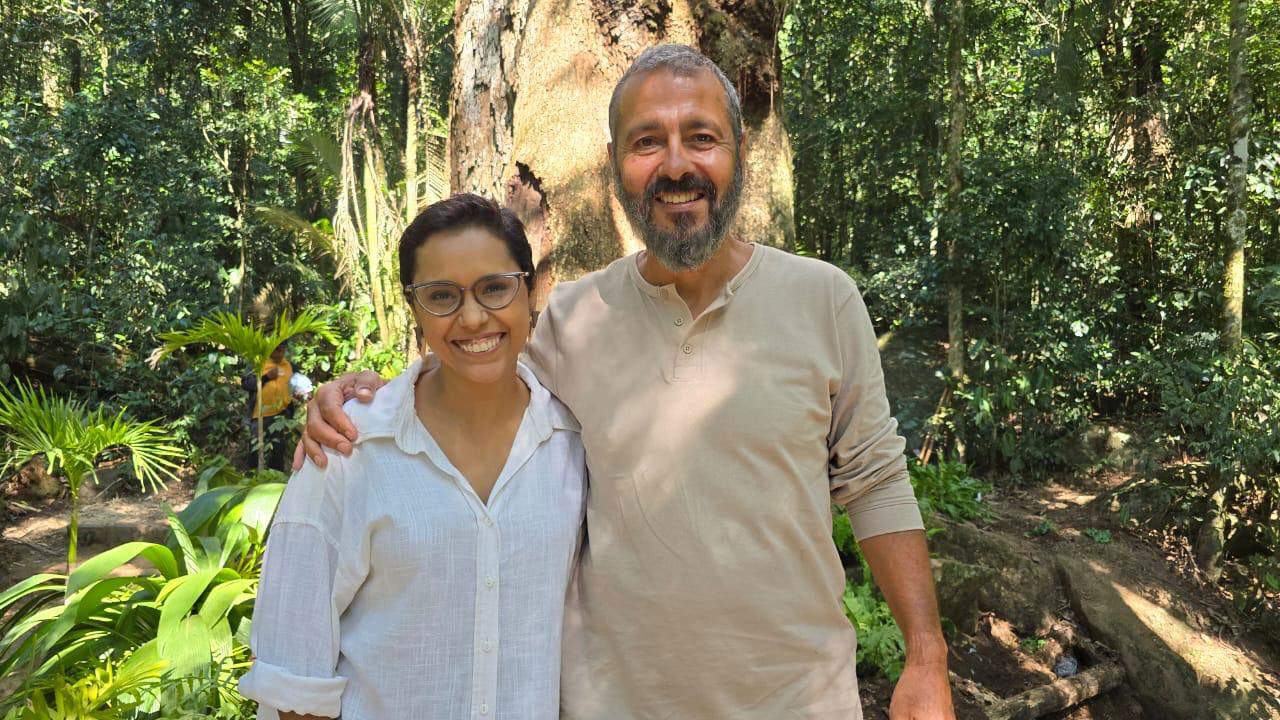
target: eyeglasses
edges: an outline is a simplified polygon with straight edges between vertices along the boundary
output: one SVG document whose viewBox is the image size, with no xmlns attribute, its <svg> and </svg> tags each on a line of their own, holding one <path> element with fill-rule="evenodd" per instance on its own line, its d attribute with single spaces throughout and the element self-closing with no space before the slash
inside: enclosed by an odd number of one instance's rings
<svg viewBox="0 0 1280 720">
<path fill-rule="evenodd" d="M 449 281 L 436 281 L 406 286 L 404 290 L 406 296 L 411 296 L 416 303 L 427 312 L 436 316 L 448 316 L 457 311 L 463 304 L 465 293 L 470 290 L 477 303 L 489 310 L 501 310 L 513 302 L 524 279 L 532 274 L 527 272 L 510 272 L 488 275 L 480 278 L 468 288 Z"/>
</svg>

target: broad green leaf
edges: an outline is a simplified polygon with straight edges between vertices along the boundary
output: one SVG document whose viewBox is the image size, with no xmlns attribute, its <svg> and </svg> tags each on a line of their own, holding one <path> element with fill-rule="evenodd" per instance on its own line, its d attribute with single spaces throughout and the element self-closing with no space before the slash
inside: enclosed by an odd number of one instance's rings
<svg viewBox="0 0 1280 720">
<path fill-rule="evenodd" d="M 171 551 L 163 545 L 139 541 L 124 544 L 103 552 L 86 561 L 70 574 L 67 585 L 66 595 L 70 596 L 90 583 L 100 579 L 119 567 L 130 562 L 140 555 L 146 559 L 166 578 L 178 577 L 178 565 Z"/>
<path fill-rule="evenodd" d="M 161 654 L 167 656 L 171 649 L 179 627 L 213 580 L 218 571 L 211 570 L 179 578 L 169 583 L 160 597 L 161 614 L 157 634 Z M 202 621 L 201 626 L 206 627 Z"/>
<path fill-rule="evenodd" d="M 169 662 L 172 672 L 172 677 L 188 677 L 196 674 L 208 667 L 212 659 L 211 653 L 212 635 L 209 628 L 200 618 L 192 616 L 184 618 L 169 631 L 169 643 L 165 642 L 162 634 L 159 644 L 161 657 Z"/>
<path fill-rule="evenodd" d="M 253 579 L 241 579 L 222 583 L 210 591 L 198 614 L 211 628 L 219 619 L 224 619 L 231 607 L 245 600 L 251 600 L 255 597 L 252 590 L 258 582 Z"/>
<path fill-rule="evenodd" d="M 247 490 L 244 486 L 224 486 L 209 491 L 196 496 L 187 507 L 177 514 L 178 518 L 184 527 L 197 534 L 207 534 L 204 530 L 204 526 L 228 504 Z"/>
<path fill-rule="evenodd" d="M 0 593 L 0 614 L 4 613 L 14 602 L 32 593 L 55 591 L 60 592 L 65 590 L 65 575 L 44 573 L 31 576 Z"/>
<path fill-rule="evenodd" d="M 253 538 L 260 543 L 265 536 L 285 487 L 285 483 L 266 483 L 255 487 L 245 497 L 241 518 L 241 522 L 251 530 Z"/>
</svg>

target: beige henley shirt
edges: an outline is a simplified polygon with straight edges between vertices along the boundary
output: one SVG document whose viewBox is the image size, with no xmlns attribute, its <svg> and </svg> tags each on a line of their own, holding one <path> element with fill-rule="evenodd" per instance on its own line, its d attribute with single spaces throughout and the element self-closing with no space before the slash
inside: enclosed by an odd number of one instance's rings
<svg viewBox="0 0 1280 720">
<path fill-rule="evenodd" d="M 888 406 L 874 332 L 862 299 L 848 276 L 832 265 L 756 245 L 748 263 L 701 316 L 694 319 L 672 286 L 652 286 L 641 277 L 634 254 L 553 291 L 529 346 L 529 356 L 540 378 L 580 419 L 588 464 L 587 538 L 567 604 L 562 679 L 562 717 L 572 720 L 861 718 L 854 661 L 856 637 L 841 608 L 845 576 L 831 537 L 831 501 L 847 504 L 857 538 L 923 527 L 902 458 L 904 445 Z"/>
</svg>

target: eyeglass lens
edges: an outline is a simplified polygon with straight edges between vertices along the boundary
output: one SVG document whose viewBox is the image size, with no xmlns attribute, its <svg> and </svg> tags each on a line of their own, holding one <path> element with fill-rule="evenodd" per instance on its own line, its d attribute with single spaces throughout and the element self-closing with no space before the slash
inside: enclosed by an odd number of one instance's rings
<svg viewBox="0 0 1280 720">
<path fill-rule="evenodd" d="M 497 310 L 506 307 L 515 298 L 521 281 L 519 277 L 503 276 L 493 276 L 481 279 L 472 286 L 471 290 L 477 302 L 486 309 Z M 458 309 L 462 305 L 464 289 L 454 284 L 442 284 L 416 288 L 415 292 L 417 301 L 432 314 L 447 315 Z"/>
</svg>

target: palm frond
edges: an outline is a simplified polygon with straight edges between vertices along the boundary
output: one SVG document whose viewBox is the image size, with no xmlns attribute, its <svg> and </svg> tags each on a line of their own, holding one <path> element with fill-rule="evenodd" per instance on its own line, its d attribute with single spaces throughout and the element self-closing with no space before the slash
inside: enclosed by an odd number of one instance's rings
<svg viewBox="0 0 1280 720">
<path fill-rule="evenodd" d="M 336 180 L 341 172 L 341 148 L 328 134 L 320 132 L 302 132 L 290 135 L 286 163 L 290 170 L 303 172 L 312 178 L 322 182 Z"/>
<path fill-rule="evenodd" d="M 154 421 L 136 421 L 128 418 L 123 410 L 113 416 L 108 417 L 100 410 L 95 413 L 87 427 L 87 448 L 95 457 L 111 447 L 125 447 L 130 453 L 134 472 L 140 482 L 155 491 L 164 486 L 164 477 L 173 478 L 177 465 L 176 459 L 182 456 L 181 450 L 170 441 L 168 432 Z"/>
<path fill-rule="evenodd" d="M 217 311 L 202 319 L 194 328 L 163 333 L 159 337 L 163 344 L 153 357 L 156 361 L 188 345 L 209 344 L 220 347 L 237 355 L 260 374 L 274 349 L 287 340 L 304 333 L 314 333 L 327 340 L 334 341 L 330 324 L 324 311 L 316 308 L 304 309 L 295 319 L 283 312 L 275 321 L 273 330 L 269 335 L 237 313 Z"/>
<path fill-rule="evenodd" d="M 326 231 L 307 221 L 292 211 L 282 207 L 266 205 L 258 205 L 253 208 L 255 215 L 270 226 L 302 238 L 312 244 L 316 249 L 329 254 L 333 254 L 335 249 L 332 231 Z"/>
</svg>

